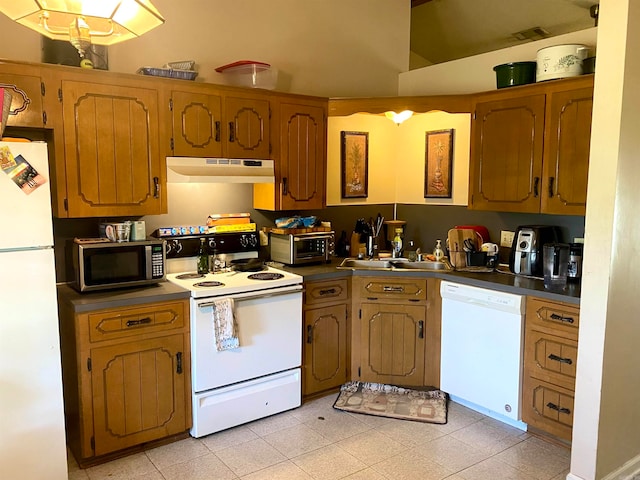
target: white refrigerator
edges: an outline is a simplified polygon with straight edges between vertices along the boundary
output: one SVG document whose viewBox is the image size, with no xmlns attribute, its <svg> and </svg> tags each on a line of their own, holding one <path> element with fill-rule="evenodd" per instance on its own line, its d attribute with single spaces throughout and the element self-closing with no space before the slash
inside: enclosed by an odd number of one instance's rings
<svg viewBox="0 0 640 480">
<path fill-rule="evenodd" d="M 0 284 L 0 478 L 32 480 L 67 480 L 67 471 L 61 365 L 53 245 L 53 234 L 47 145 L 41 142 L 25 143 L 0 141 Z"/>
</svg>

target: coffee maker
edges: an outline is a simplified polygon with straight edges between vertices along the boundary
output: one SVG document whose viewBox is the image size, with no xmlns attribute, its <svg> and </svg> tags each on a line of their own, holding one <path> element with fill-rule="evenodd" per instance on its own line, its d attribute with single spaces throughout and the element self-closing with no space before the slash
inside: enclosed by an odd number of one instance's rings
<svg viewBox="0 0 640 480">
<path fill-rule="evenodd" d="M 525 275 L 539 277 L 543 277 L 543 247 L 545 243 L 556 243 L 561 241 L 561 233 L 560 228 L 556 226 L 534 225 L 525 225 L 517 227 L 513 241 L 509 261 L 509 267 L 512 272 L 518 275 Z"/>
</svg>

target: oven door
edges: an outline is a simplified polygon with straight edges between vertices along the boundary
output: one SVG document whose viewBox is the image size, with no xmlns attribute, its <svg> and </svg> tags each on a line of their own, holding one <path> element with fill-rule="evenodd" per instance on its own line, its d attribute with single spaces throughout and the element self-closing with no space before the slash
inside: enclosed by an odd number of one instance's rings
<svg viewBox="0 0 640 480">
<path fill-rule="evenodd" d="M 301 366 L 302 310 L 302 285 L 296 285 L 268 290 L 230 295 L 226 298 L 234 298 L 235 316 L 238 327 L 239 348 L 217 352 L 214 334 L 212 303 L 215 297 L 192 299 L 191 324 L 192 368 L 192 380 L 194 393 L 201 392 Z"/>
</svg>

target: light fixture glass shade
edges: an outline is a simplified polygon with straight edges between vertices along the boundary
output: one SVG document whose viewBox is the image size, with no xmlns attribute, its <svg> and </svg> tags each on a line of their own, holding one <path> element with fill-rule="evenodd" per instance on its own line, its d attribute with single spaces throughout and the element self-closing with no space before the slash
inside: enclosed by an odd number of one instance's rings
<svg viewBox="0 0 640 480">
<path fill-rule="evenodd" d="M 409 118 L 413 115 L 413 111 L 407 110 L 397 113 L 394 111 L 389 111 L 385 112 L 385 116 L 389 119 L 393 121 L 398 125 L 400 124 Z"/>
<path fill-rule="evenodd" d="M 0 11 L 13 20 L 34 30 L 49 38 L 56 40 L 70 40 L 69 26 L 81 18 L 89 26 L 92 44 L 109 45 L 124 41 L 139 36 L 164 23 L 164 19 L 149 0 L 0 0 Z"/>
</svg>

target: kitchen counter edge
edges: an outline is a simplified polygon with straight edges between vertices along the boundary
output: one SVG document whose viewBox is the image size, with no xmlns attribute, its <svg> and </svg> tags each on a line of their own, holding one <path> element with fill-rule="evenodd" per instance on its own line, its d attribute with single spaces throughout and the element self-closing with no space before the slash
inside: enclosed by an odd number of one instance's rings
<svg viewBox="0 0 640 480">
<path fill-rule="evenodd" d="M 186 299 L 190 298 L 190 291 L 166 281 L 158 284 L 144 287 L 92 292 L 80 293 L 67 284 L 57 284 L 57 291 L 59 300 L 68 302 L 73 306 L 75 313 L 80 313 L 105 309 L 133 306 L 144 304 Z"/>
<path fill-rule="evenodd" d="M 580 301 L 580 285 L 569 283 L 565 291 L 558 293 L 546 290 L 542 280 L 534 279 L 496 271 L 487 273 L 463 272 L 452 271 L 444 272 L 434 272 L 420 271 L 337 269 L 344 258 L 336 258 L 329 263 L 304 266 L 288 266 L 276 267 L 289 272 L 303 276 L 305 282 L 356 276 L 383 276 L 403 277 L 436 278 L 466 285 L 521 295 L 533 296 L 554 301 L 558 301 L 578 305 Z"/>
</svg>

